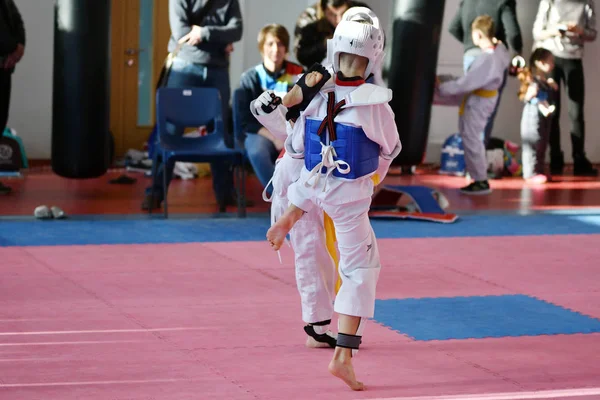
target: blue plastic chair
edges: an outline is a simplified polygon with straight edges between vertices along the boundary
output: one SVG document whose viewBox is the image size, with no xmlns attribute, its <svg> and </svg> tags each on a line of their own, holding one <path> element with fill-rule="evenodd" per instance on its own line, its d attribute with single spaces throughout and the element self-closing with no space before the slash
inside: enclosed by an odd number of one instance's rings
<svg viewBox="0 0 600 400">
<path fill-rule="evenodd" d="M 242 218 L 246 216 L 244 157 L 243 151 L 238 148 L 227 148 L 224 141 L 225 129 L 222 117 L 220 94 L 217 88 L 195 88 L 161 88 L 157 91 L 156 100 L 156 107 L 158 138 L 152 164 L 153 188 L 155 187 L 158 166 L 160 160 L 167 166 L 174 165 L 176 161 L 185 162 L 201 162 L 206 163 L 218 161 L 225 161 L 231 163 L 236 169 L 235 181 L 238 201 L 238 217 Z M 213 120 L 215 129 L 204 137 L 190 138 L 167 134 L 167 122 L 182 127 L 195 127 L 207 125 Z M 167 189 L 168 191 L 166 173 L 163 173 L 164 215 L 168 219 Z M 154 204 L 154 190 L 151 192 L 151 204 Z"/>
</svg>

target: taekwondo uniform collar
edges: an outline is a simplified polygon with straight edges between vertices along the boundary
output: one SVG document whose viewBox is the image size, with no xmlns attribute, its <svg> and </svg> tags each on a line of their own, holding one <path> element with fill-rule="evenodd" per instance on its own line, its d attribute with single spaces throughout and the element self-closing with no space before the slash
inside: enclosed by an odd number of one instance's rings
<svg viewBox="0 0 600 400">
<path fill-rule="evenodd" d="M 328 93 L 334 91 L 337 85 L 341 89 L 346 89 L 343 99 L 345 102 L 344 108 L 359 106 L 371 105 L 387 103 L 392 100 L 392 93 L 391 89 L 386 88 L 370 83 L 365 83 L 364 79 L 360 78 L 353 80 L 354 84 L 348 85 L 338 85 L 338 80 L 336 75 L 335 83 L 331 80 L 325 84 L 319 93 L 322 98 L 326 100 L 328 99 Z M 356 82 L 362 82 L 357 87 Z"/>
<path fill-rule="evenodd" d="M 338 71 L 335 77 L 335 84 L 339 86 L 359 86 L 365 83 L 365 79 L 359 76 L 351 77 L 348 78 L 344 77 L 340 70 Z"/>
<path fill-rule="evenodd" d="M 496 43 L 491 46 L 484 49 L 483 48 L 483 52 L 492 53 L 496 50 L 497 46 L 501 44 L 502 43 L 501 41 L 497 41 Z"/>
</svg>

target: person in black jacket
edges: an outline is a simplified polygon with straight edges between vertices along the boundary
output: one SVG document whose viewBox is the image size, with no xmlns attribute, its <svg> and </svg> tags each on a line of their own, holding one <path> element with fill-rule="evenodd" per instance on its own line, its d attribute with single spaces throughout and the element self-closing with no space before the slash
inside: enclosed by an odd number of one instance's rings
<svg viewBox="0 0 600 400">
<path fill-rule="evenodd" d="M 481 50 L 473 44 L 471 30 L 471 24 L 479 15 L 489 15 L 492 19 L 496 28 L 496 32 L 495 37 L 506 45 L 513 53 L 522 54 L 523 42 L 520 27 L 517 19 L 516 6 L 516 0 L 461 0 L 459 7 L 449 27 L 449 32 L 458 40 L 463 43 L 464 47 L 463 65 L 465 73 Z M 483 136 L 485 143 L 489 141 L 493 127 L 494 120 L 500 103 L 502 92 L 506 84 L 506 77 L 508 73 L 508 64 L 507 66 L 507 72 L 504 80 L 499 90 L 497 103 L 495 108 L 487 123 Z"/>
<path fill-rule="evenodd" d="M 14 72 L 15 66 L 23 58 L 25 47 L 25 33 L 24 24 L 20 13 L 13 0 L 0 0 L 0 136 L 2 135 L 7 125 L 9 112 L 12 80 L 12 73 Z M 0 182 L 0 193 L 6 194 L 10 192 L 10 187 L 4 185 Z"/>
<path fill-rule="evenodd" d="M 327 52 L 327 39 L 331 38 L 336 27 L 345 11 L 352 7 L 358 6 L 370 8 L 367 5 L 361 2 L 349 0 L 321 0 L 306 9 L 299 17 L 296 23 L 294 34 L 295 35 L 294 48 L 296 58 L 298 62 L 308 69 L 315 63 L 321 63 L 326 58 Z"/>
</svg>

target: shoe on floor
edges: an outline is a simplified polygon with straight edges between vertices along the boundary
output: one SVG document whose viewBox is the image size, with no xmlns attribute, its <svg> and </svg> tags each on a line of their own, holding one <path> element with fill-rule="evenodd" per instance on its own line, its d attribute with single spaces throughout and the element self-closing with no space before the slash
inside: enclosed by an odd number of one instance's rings
<svg viewBox="0 0 600 400">
<path fill-rule="evenodd" d="M 56 206 L 52 206 L 50 209 L 51 214 L 54 219 L 63 219 L 67 217 L 66 213 L 60 208 Z"/>
<path fill-rule="evenodd" d="M 527 178 L 524 180 L 528 183 L 535 184 L 545 184 L 548 180 L 547 176 L 542 174 L 537 174 L 530 177 L 531 178 Z"/>
<path fill-rule="evenodd" d="M 593 177 L 598 176 L 598 169 L 594 168 L 589 160 L 585 157 L 583 157 L 574 159 L 574 176 L 582 176 Z"/>
<path fill-rule="evenodd" d="M 152 201 L 152 197 L 150 195 L 146 195 L 141 205 L 141 209 L 146 211 L 150 210 L 150 206 Z M 161 208 L 162 199 L 155 195 L 154 197 L 154 201 L 152 205 L 152 210 Z"/>
<path fill-rule="evenodd" d="M 485 195 L 491 193 L 491 189 L 487 180 L 483 181 L 475 181 L 470 184 L 466 186 L 461 188 L 460 191 L 465 194 L 472 195 Z"/>
<path fill-rule="evenodd" d="M 34 211 L 34 216 L 38 219 L 42 219 L 44 220 L 53 218 L 52 211 L 46 205 L 43 205 L 36 207 Z"/>
<path fill-rule="evenodd" d="M 564 162 L 564 156 L 563 151 L 559 153 L 551 154 L 550 159 L 551 159 L 550 164 L 550 174 L 553 175 L 562 175 L 563 173 L 565 163 Z"/>
<path fill-rule="evenodd" d="M 11 193 L 12 190 L 11 187 L 5 185 L 0 182 L 0 194 L 7 194 Z"/>
</svg>

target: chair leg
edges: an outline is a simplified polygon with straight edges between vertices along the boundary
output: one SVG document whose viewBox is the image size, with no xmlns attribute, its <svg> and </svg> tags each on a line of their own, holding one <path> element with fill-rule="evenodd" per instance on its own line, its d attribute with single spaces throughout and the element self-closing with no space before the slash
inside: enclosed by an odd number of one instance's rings
<svg viewBox="0 0 600 400">
<path fill-rule="evenodd" d="M 154 187 L 151 188 L 150 197 L 150 203 L 148 209 L 148 214 L 151 215 L 152 213 L 152 206 L 154 203 L 154 195 L 155 195 L 154 191 Z M 153 177 L 152 186 L 154 186 L 154 179 Z"/>
<path fill-rule="evenodd" d="M 164 168 L 163 175 L 163 200 L 164 218 L 167 219 L 168 217 L 168 204 L 167 200 L 168 196 L 167 189 L 168 191 L 167 180 L 167 161 L 164 157 L 163 160 L 163 170 Z"/>
<path fill-rule="evenodd" d="M 238 167 L 240 177 L 239 178 L 237 188 L 238 186 L 238 218 L 246 218 L 246 203 L 245 176 L 245 172 L 244 163 L 242 162 Z"/>
<path fill-rule="evenodd" d="M 241 180 L 240 176 L 241 176 L 239 164 L 234 167 L 235 175 L 235 187 L 237 195 L 237 212 L 238 218 L 241 218 L 241 214 L 242 212 L 241 210 L 243 202 L 242 196 L 241 185 Z"/>
<path fill-rule="evenodd" d="M 151 215 L 152 213 L 153 206 L 155 197 L 155 191 L 156 177 L 158 169 L 157 164 L 158 160 L 158 156 L 156 154 L 153 158 L 152 169 L 152 181 L 150 195 L 150 203 L 148 209 L 148 214 Z"/>
</svg>

